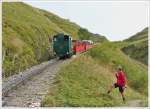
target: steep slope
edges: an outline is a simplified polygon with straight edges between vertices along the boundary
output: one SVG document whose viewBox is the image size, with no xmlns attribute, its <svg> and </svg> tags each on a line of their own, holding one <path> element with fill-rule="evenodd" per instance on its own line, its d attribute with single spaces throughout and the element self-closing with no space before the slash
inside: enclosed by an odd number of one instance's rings
<svg viewBox="0 0 150 109">
<path fill-rule="evenodd" d="M 147 40 L 148 36 L 148 27 L 145 28 L 141 31 L 139 32 L 127 39 L 124 41 L 134 41 L 141 40 L 146 38 Z"/>
<path fill-rule="evenodd" d="M 136 101 L 140 101 L 140 106 L 147 106 L 148 78 L 148 74 L 147 67 L 139 62 L 130 58 L 123 53 L 120 49 L 121 49 L 119 44 L 117 43 L 113 43 L 107 42 L 99 45 L 97 45 L 88 52 L 83 54 L 82 53 L 80 57 L 75 58 L 72 62 L 67 65 L 64 66 L 61 71 L 57 74 L 56 79 L 54 83 L 55 87 L 49 91 L 49 92 L 45 98 L 42 103 L 42 106 L 64 106 L 69 107 L 67 106 L 79 107 L 77 106 L 84 107 L 89 107 L 118 106 L 137 106 L 137 105 Z M 121 97 L 117 89 L 116 90 L 114 89 L 110 95 L 107 94 L 107 90 L 108 90 L 110 85 L 116 81 L 115 78 L 114 73 L 119 64 L 120 65 L 121 65 L 126 73 L 128 83 L 127 88 L 125 91 L 125 94 L 127 102 L 126 104 L 123 104 Z"/>
<path fill-rule="evenodd" d="M 63 19 L 51 13 L 40 9 L 34 8 L 21 2 L 5 2 L 3 3 L 2 4 L 2 21 L 3 19 L 2 26 L 2 34 L 3 36 L 2 41 L 3 45 L 2 49 L 3 55 L 3 76 L 9 76 L 21 71 L 33 65 L 40 63 L 49 59 L 53 57 L 53 54 L 49 40 L 51 41 L 53 35 L 57 33 L 63 32 L 64 33 L 69 34 L 75 39 L 79 39 L 80 37 L 78 33 L 80 29 L 83 29 L 81 27 L 76 24 L 69 21 L 70 20 Z M 91 34 L 91 33 L 87 31 L 87 34 Z"/>
<path fill-rule="evenodd" d="M 80 40 L 85 39 L 89 39 L 94 41 L 95 42 L 102 42 L 107 41 L 106 37 L 102 36 L 98 34 L 94 34 L 90 32 L 86 29 L 85 28 L 81 28 L 80 26 L 75 23 L 69 21 L 69 19 L 65 19 L 61 18 L 60 20 L 60 17 L 49 12 L 42 10 L 41 11 L 43 14 L 45 16 L 50 20 L 56 24 L 57 26 L 63 30 L 64 30 L 64 32 L 68 33 L 72 36 L 74 37 L 72 38 L 78 39 L 82 39 Z"/>
<path fill-rule="evenodd" d="M 121 49 L 126 53 L 126 54 L 135 59 L 136 59 L 145 64 L 148 65 L 148 28 L 143 29 L 141 32 L 139 32 L 133 36 L 128 39 L 127 39 L 124 41 L 126 45 Z"/>
<path fill-rule="evenodd" d="M 96 43 L 102 42 L 100 43 L 107 41 L 109 41 L 105 38 L 106 37 L 98 34 L 93 34 L 93 36 L 89 38 L 92 40 Z"/>
</svg>

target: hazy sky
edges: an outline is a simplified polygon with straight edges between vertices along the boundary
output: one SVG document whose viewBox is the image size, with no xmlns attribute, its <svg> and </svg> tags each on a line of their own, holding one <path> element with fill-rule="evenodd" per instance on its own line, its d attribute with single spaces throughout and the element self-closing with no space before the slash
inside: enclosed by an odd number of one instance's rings
<svg viewBox="0 0 150 109">
<path fill-rule="evenodd" d="M 55 1 L 51 2 L 30 2 L 26 1 L 26 3 L 27 3 L 35 7 L 36 7 L 47 10 L 55 14 L 74 22 L 85 28 L 86 28 L 91 32 L 100 34 L 105 36 L 110 40 L 120 40 L 125 39 L 131 36 L 140 31 L 149 25 L 149 5 L 148 1 L 138 2 L 139 1 L 116 2 L 118 1 L 89 2 L 64 2 L 58 1 L 60 2 Z"/>
</svg>

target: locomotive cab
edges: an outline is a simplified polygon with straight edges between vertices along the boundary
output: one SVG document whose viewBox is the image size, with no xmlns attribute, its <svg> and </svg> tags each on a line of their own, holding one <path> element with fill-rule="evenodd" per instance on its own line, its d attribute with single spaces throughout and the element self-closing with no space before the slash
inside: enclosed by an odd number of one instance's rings
<svg viewBox="0 0 150 109">
<path fill-rule="evenodd" d="M 62 34 L 58 34 L 53 37 L 53 49 L 56 54 L 60 59 L 64 58 L 68 58 L 72 56 L 72 39 L 69 35 L 65 35 L 61 33 Z"/>
</svg>

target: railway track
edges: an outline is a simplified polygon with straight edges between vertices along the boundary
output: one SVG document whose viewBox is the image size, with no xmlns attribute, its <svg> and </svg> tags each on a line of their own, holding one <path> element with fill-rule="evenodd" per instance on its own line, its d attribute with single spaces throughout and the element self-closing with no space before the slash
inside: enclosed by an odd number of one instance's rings
<svg viewBox="0 0 150 109">
<path fill-rule="evenodd" d="M 39 65 L 36 65 L 32 67 L 29 69 L 25 70 L 25 71 L 15 75 L 11 76 L 7 78 L 3 78 L 2 91 L 2 95 L 3 97 L 7 95 L 7 93 L 18 85 L 25 82 L 27 80 L 31 77 L 36 75 L 42 72 L 43 70 L 44 69 L 48 66 L 56 62 L 58 59 L 54 58 L 56 59 L 53 59 L 47 62 L 43 63 Z"/>
<path fill-rule="evenodd" d="M 24 107 L 39 107 L 42 100 L 44 96 L 48 93 L 48 89 L 54 86 L 54 78 L 56 74 L 60 69 L 62 65 L 71 61 L 73 59 L 71 58 L 72 59 L 63 60 L 59 60 L 55 59 L 46 63 L 42 66 L 37 66 L 37 68 L 32 69 L 26 72 L 26 74 L 24 73 L 26 75 L 21 74 L 14 79 L 11 79 L 3 82 L 2 87 L 3 88 L 2 95 L 3 95 L 2 102 L 3 107 Z M 21 75 L 23 76 L 20 76 Z"/>
</svg>

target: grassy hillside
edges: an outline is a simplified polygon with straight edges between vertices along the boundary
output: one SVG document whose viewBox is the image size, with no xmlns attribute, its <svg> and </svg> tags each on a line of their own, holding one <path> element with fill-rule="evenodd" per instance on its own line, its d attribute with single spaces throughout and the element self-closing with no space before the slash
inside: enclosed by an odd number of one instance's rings
<svg viewBox="0 0 150 109">
<path fill-rule="evenodd" d="M 69 34 L 75 39 L 80 39 L 80 35 L 82 35 L 82 32 L 79 36 L 79 30 L 83 29 L 78 25 L 69 21 L 70 20 L 60 18 L 58 16 L 46 11 L 40 9 L 34 8 L 30 6 L 20 2 L 3 2 L 2 5 L 2 37 L 3 35 L 2 41 L 3 45 L 2 50 L 3 54 L 3 76 L 5 75 L 6 77 L 12 75 L 25 69 L 33 65 L 40 63 L 49 59 L 52 58 L 53 54 L 49 40 L 49 37 L 51 40 L 53 35 L 62 32 L 68 34 Z M 86 31 L 87 33 L 85 34 L 91 34 L 90 32 Z"/>
<path fill-rule="evenodd" d="M 148 36 L 148 27 L 146 27 L 146 28 L 139 32 L 127 39 L 124 41 L 134 41 L 141 40 L 146 38 L 147 40 Z"/>
<path fill-rule="evenodd" d="M 93 36 L 89 38 L 92 40 L 96 43 L 102 42 L 101 43 L 109 40 L 106 40 L 105 36 L 104 36 L 97 34 L 93 34 Z"/>
<path fill-rule="evenodd" d="M 145 28 L 145 29 L 140 32 L 139 32 L 133 36 L 128 39 L 127 39 L 124 41 L 123 42 L 127 45 L 122 48 L 122 51 L 131 57 L 138 60 L 143 63 L 147 65 L 148 65 L 148 28 Z"/>
<path fill-rule="evenodd" d="M 102 66 L 104 63 L 104 67 L 106 65 L 111 67 L 112 70 L 115 71 L 114 67 L 115 68 L 119 65 L 121 65 L 126 73 L 128 80 L 128 84 L 133 88 L 140 92 L 140 93 L 147 94 L 148 90 L 147 91 L 148 81 L 148 67 L 141 63 L 133 59 L 132 59 L 126 55 L 122 52 L 120 46 L 121 48 L 120 43 L 105 43 L 95 48 L 90 51 L 90 55 L 95 59 L 100 61 L 99 62 Z M 140 86 L 142 85 L 143 87 Z M 143 89 L 144 86 L 144 91 Z"/>
<path fill-rule="evenodd" d="M 113 91 L 109 96 L 107 93 L 107 91 L 110 85 L 116 81 L 115 78 L 114 73 L 119 64 L 120 65 L 121 65 L 126 73 L 128 84 L 128 86 L 125 92 L 125 94 L 127 102 L 131 100 L 141 100 L 142 102 L 141 106 L 147 106 L 148 86 L 148 74 L 147 67 L 143 64 L 137 61 L 132 59 L 124 54 L 120 49 L 120 43 L 113 43 L 107 42 L 100 45 L 97 45 L 88 52 L 72 60 L 72 62 L 67 65 L 64 65 L 64 66 L 60 71 L 56 77 L 55 87 L 54 87 L 48 91 L 50 92 L 45 96 L 45 98 L 42 103 L 42 106 L 75 106 L 86 107 L 113 106 L 128 106 L 128 104 L 123 104 L 122 99 L 118 91 L 118 89 L 114 90 Z"/>
</svg>

